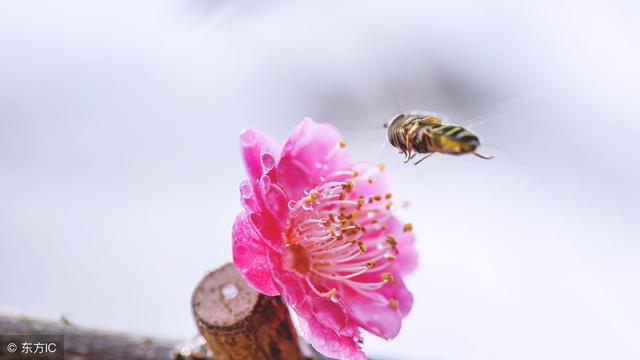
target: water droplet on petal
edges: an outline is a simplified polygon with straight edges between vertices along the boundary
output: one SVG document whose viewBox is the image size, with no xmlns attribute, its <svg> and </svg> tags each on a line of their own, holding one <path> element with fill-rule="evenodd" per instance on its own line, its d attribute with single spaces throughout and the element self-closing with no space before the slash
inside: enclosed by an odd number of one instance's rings
<svg viewBox="0 0 640 360">
<path fill-rule="evenodd" d="M 337 293 L 336 293 L 332 295 L 330 299 L 332 302 L 336 303 L 340 302 L 340 295 Z"/>
<path fill-rule="evenodd" d="M 293 200 L 290 200 L 288 203 L 288 207 L 290 210 L 294 210 L 296 206 L 297 202 Z"/>
<path fill-rule="evenodd" d="M 311 210 L 313 207 L 312 203 L 303 202 L 302 207 L 305 210 Z"/>
<path fill-rule="evenodd" d="M 271 180 L 269 176 L 265 175 L 263 175 L 260 179 L 260 183 L 264 190 L 268 190 L 270 188 L 271 184 Z"/>
<path fill-rule="evenodd" d="M 241 182 L 240 187 L 240 192 L 242 197 L 245 198 L 250 198 L 253 194 L 253 189 L 249 181 L 247 180 L 245 180 Z"/>
<path fill-rule="evenodd" d="M 240 136 L 241 142 L 243 146 L 248 147 L 253 146 L 256 142 L 257 138 L 254 130 L 252 129 L 246 129 L 241 132 Z"/>
<path fill-rule="evenodd" d="M 322 168 L 322 164 L 318 162 L 317 162 L 313 165 L 318 169 Z"/>
<path fill-rule="evenodd" d="M 273 156 L 269 153 L 263 153 L 261 156 L 261 161 L 264 171 L 267 172 L 271 170 L 275 167 L 276 163 L 276 162 Z"/>
</svg>

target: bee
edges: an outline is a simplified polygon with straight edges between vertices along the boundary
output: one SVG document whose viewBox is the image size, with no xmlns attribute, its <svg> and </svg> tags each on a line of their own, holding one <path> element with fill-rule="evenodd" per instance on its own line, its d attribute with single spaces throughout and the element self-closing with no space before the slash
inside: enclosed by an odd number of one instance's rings
<svg viewBox="0 0 640 360">
<path fill-rule="evenodd" d="M 478 137 L 461 126 L 443 124 L 441 118 L 433 114 L 420 112 L 412 112 L 395 115 L 385 126 L 389 143 L 405 155 L 405 163 L 409 162 L 418 154 L 426 155 L 414 163 L 416 165 L 435 153 L 440 153 L 453 155 L 472 154 L 483 159 L 490 159 L 494 157 L 478 154 L 476 150 L 480 144 Z"/>
</svg>

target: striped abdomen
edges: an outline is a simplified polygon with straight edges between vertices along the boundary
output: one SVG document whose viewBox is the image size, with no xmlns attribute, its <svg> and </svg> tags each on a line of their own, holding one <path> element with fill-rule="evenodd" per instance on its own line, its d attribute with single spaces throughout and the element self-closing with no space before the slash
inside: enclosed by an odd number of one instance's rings
<svg viewBox="0 0 640 360">
<path fill-rule="evenodd" d="M 456 155 L 469 153 L 475 151 L 479 144 L 479 140 L 476 135 L 461 127 L 453 125 L 426 125 L 418 129 L 415 133 L 412 142 L 416 151 L 422 153 L 436 152 Z"/>
</svg>

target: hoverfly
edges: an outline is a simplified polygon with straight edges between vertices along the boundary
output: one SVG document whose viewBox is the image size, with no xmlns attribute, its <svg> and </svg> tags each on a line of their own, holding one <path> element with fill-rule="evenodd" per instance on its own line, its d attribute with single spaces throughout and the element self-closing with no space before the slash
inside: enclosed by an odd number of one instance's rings
<svg viewBox="0 0 640 360">
<path fill-rule="evenodd" d="M 436 114 L 421 112 L 400 113 L 385 124 L 389 143 L 405 155 L 405 163 L 409 162 L 418 154 L 426 155 L 414 163 L 416 165 L 433 154 L 440 153 L 454 155 L 460 155 L 470 153 L 483 159 L 490 159 L 494 157 L 478 154 L 476 150 L 480 144 L 477 136 L 461 126 L 443 124 L 441 119 Z"/>
</svg>

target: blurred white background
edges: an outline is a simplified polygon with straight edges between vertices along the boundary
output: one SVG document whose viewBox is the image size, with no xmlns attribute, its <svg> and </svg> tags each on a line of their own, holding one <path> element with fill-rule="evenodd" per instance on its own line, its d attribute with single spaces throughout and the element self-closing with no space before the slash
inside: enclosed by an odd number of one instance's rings
<svg viewBox="0 0 640 360">
<path fill-rule="evenodd" d="M 412 206 L 398 214 L 415 225 L 422 266 L 408 281 L 417 301 L 398 338 L 391 342 L 368 337 L 365 346 L 370 355 L 391 359 L 640 359 L 640 244 L 640 162 L 637 158 L 640 104 L 640 8 L 637 2 L 603 1 L 368 1 L 278 2 L 206 0 L 104 1 L 32 1 L 0 2 L 0 311 L 56 318 L 64 315 L 77 324 L 185 339 L 195 333 L 189 306 L 191 291 L 204 272 L 230 260 L 230 228 L 239 207 L 237 184 L 244 178 L 236 140 L 241 127 L 256 126 L 281 139 L 305 116 L 335 124 L 344 134 L 354 158 L 386 162 L 398 198 L 410 200 Z M 400 156 L 388 147 L 380 150 L 385 133 L 378 127 L 397 112 L 419 109 L 439 111 L 462 125 L 485 113 L 475 130 L 487 145 L 481 152 L 498 156 L 489 162 L 472 157 L 434 156 L 417 167 L 403 164 Z"/>
</svg>

